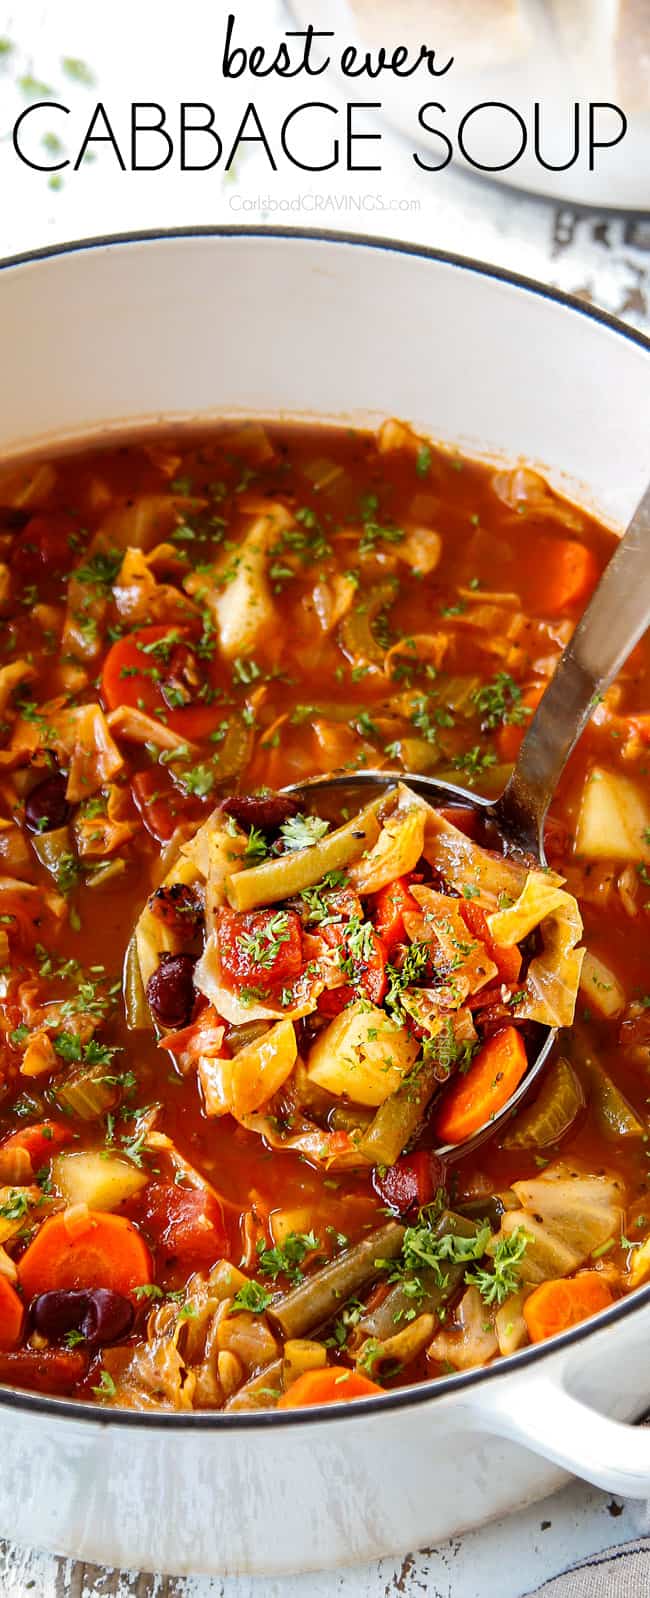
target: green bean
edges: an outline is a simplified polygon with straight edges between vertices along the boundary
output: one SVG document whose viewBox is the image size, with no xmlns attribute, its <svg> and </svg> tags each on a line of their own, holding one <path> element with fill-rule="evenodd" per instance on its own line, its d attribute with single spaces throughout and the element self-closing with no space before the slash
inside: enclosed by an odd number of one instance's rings
<svg viewBox="0 0 650 1598">
<path fill-rule="evenodd" d="M 288 852 L 274 860 L 264 861 L 257 866 L 226 877 L 226 891 L 230 905 L 237 911 L 246 911 L 288 898 L 317 883 L 331 871 L 342 869 L 358 859 L 373 847 L 379 835 L 380 827 L 377 813 L 386 801 L 383 794 L 343 826 L 328 834 L 311 847 L 295 852 Z"/>
<path fill-rule="evenodd" d="M 151 1030 L 151 1016 L 145 995 L 137 952 L 135 932 L 133 933 L 127 946 L 124 962 L 122 988 L 126 1023 L 129 1030 Z"/>
<path fill-rule="evenodd" d="M 435 1061 L 422 1063 L 416 1071 L 380 1106 L 359 1145 L 359 1151 L 371 1164 L 393 1165 L 415 1132 L 420 1122 L 437 1086 L 436 1072 L 437 1066 Z"/>
<path fill-rule="evenodd" d="M 463 1281 L 465 1266 L 445 1262 L 443 1284 L 438 1273 L 426 1268 L 417 1273 L 417 1293 L 413 1293 L 413 1280 L 400 1280 L 395 1283 L 381 1303 L 359 1321 L 355 1337 L 385 1339 L 391 1336 L 411 1312 L 435 1314 L 455 1296 Z M 459 1213 L 444 1211 L 433 1230 L 435 1239 L 448 1235 L 472 1237 L 477 1234 L 477 1225 Z"/>
<path fill-rule="evenodd" d="M 372 1281 L 378 1274 L 377 1260 L 397 1258 L 401 1251 L 405 1230 L 401 1224 L 391 1221 L 348 1249 L 327 1265 L 313 1274 L 268 1310 L 268 1317 L 280 1330 L 286 1338 L 301 1338 L 334 1317 L 342 1303 Z"/>
<path fill-rule="evenodd" d="M 543 1148 L 560 1140 L 572 1126 L 585 1102 L 584 1094 L 579 1080 L 572 1066 L 565 1057 L 559 1056 L 552 1064 L 535 1101 L 517 1116 L 510 1131 L 503 1141 L 503 1146 L 508 1149 L 531 1148 Z"/>
</svg>

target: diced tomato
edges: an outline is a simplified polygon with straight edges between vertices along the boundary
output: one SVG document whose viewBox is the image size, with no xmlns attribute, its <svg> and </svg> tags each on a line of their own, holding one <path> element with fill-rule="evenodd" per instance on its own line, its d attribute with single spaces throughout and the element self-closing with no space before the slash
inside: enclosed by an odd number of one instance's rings
<svg viewBox="0 0 650 1598">
<path fill-rule="evenodd" d="M 227 1250 L 227 1239 L 222 1209 L 216 1197 L 209 1190 L 154 1181 L 147 1185 L 139 1204 L 138 1215 L 158 1250 L 165 1255 L 167 1262 L 177 1259 L 192 1270 L 215 1263 Z"/>
<path fill-rule="evenodd" d="M 166 773 L 162 773 L 160 767 L 151 770 L 134 773 L 131 783 L 132 797 L 147 830 L 160 844 L 168 842 L 179 824 L 198 812 L 191 800 L 186 800 L 174 787 Z"/>
<path fill-rule="evenodd" d="M 401 1157 L 394 1165 L 387 1168 L 375 1168 L 373 1175 L 373 1186 L 385 1204 L 398 1213 L 404 1215 L 431 1202 L 438 1187 L 444 1185 L 444 1168 L 442 1162 L 430 1151 L 425 1150 Z"/>
<path fill-rule="evenodd" d="M 319 1014 L 332 1018 L 339 1014 L 350 1002 L 359 997 L 364 997 L 374 1004 L 380 1005 L 385 995 L 387 987 L 386 966 L 386 949 L 382 938 L 372 929 L 366 937 L 371 951 L 367 958 L 354 960 L 354 980 L 349 983 L 322 993 L 318 1001 Z M 323 935 L 332 946 L 339 946 L 345 958 L 347 945 L 346 926 L 332 926 L 323 929 Z"/>
<path fill-rule="evenodd" d="M 171 708 L 164 696 L 165 673 L 171 671 L 171 661 L 164 656 L 170 654 L 175 642 L 191 639 L 189 627 L 157 625 L 143 628 L 118 640 L 107 653 L 102 674 L 102 697 L 109 711 L 124 706 L 139 708 L 149 715 L 163 716 L 166 727 L 191 742 L 207 737 L 223 720 L 223 706 L 216 703 L 209 704 L 196 699 L 182 708 Z M 163 644 L 164 639 L 169 643 L 169 650 L 155 652 L 155 646 Z M 206 677 L 206 687 L 211 685 Z"/>
<path fill-rule="evenodd" d="M 34 1172 L 46 1164 L 57 1150 L 70 1142 L 73 1136 L 69 1127 L 53 1121 L 46 1121 L 21 1128 L 4 1139 L 0 1145 L 0 1149 L 23 1148 L 29 1156 Z"/>
<path fill-rule="evenodd" d="M 462 900 L 460 906 L 462 915 L 469 930 L 487 949 L 490 956 L 496 965 L 502 982 L 510 986 L 517 983 L 521 972 L 522 956 L 517 946 L 507 947 L 495 943 L 490 934 L 485 912 L 471 900 Z"/>
<path fill-rule="evenodd" d="M 47 570 L 55 571 L 69 568 L 74 559 L 69 537 L 75 532 L 77 525 L 72 517 L 63 511 L 40 512 L 32 516 L 15 542 L 12 557 L 12 568 L 27 580 L 34 581 L 40 571 Z"/>
<path fill-rule="evenodd" d="M 375 930 L 382 940 L 389 958 L 396 945 L 405 939 L 404 915 L 410 913 L 418 913 L 419 906 L 409 890 L 410 877 L 406 876 L 398 879 L 387 885 L 373 896 L 373 919 Z"/>
<path fill-rule="evenodd" d="M 235 987 L 256 986 L 266 989 L 290 982 L 300 974 L 303 963 L 302 928 L 300 918 L 295 912 L 266 909 L 247 912 L 236 912 L 226 908 L 219 911 L 216 928 L 221 968 L 226 980 Z"/>
</svg>

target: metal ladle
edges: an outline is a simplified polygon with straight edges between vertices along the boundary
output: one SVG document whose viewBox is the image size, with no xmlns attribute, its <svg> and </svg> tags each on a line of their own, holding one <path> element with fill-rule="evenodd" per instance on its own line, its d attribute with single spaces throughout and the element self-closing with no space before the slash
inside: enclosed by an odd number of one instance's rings
<svg viewBox="0 0 650 1598">
<path fill-rule="evenodd" d="M 650 624 L 650 489 L 649 485 L 553 674 L 526 731 L 514 769 L 502 794 L 493 801 L 465 789 L 421 774 L 369 770 L 311 779 L 284 789 L 307 802 L 317 793 L 331 792 L 338 800 L 368 787 L 387 790 L 400 782 L 425 798 L 432 806 L 461 805 L 472 809 L 498 831 L 504 853 L 533 857 L 545 867 L 544 824 L 550 803 L 568 759 L 599 701 Z M 463 1156 L 493 1133 L 527 1093 L 548 1059 L 557 1031 L 547 1027 L 534 1060 L 520 1085 L 497 1115 L 468 1141 L 436 1150 L 448 1158 Z"/>
</svg>

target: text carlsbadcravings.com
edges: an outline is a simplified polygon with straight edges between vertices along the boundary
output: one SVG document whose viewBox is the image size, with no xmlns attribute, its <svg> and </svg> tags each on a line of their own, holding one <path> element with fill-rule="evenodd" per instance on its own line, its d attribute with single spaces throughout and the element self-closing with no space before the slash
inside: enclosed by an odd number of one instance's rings
<svg viewBox="0 0 650 1598">
<path fill-rule="evenodd" d="M 235 15 L 227 17 L 220 76 L 224 83 L 250 85 L 273 75 L 290 81 L 320 79 L 333 64 L 355 87 L 355 97 L 341 106 L 328 101 L 323 83 L 272 118 L 260 111 L 253 98 L 242 98 L 236 107 L 182 99 L 170 106 L 151 99 L 114 108 L 99 100 L 89 110 L 49 98 L 28 105 L 14 123 L 12 134 L 14 152 L 24 166 L 40 172 L 78 171 L 88 156 L 103 147 L 121 172 L 160 172 L 173 165 L 183 172 L 228 171 L 246 149 L 257 149 L 273 174 L 288 166 L 311 174 L 331 171 L 382 172 L 382 132 L 368 130 L 368 112 L 376 118 L 383 108 L 377 93 L 385 76 L 413 80 L 413 142 L 425 131 L 435 148 L 413 148 L 409 157 L 424 173 L 443 171 L 458 154 L 479 172 L 503 172 L 515 167 L 527 152 L 547 171 L 565 171 L 584 159 L 593 172 L 599 153 L 620 143 L 627 132 L 627 117 L 620 106 L 604 101 L 572 102 L 566 106 L 566 146 L 560 154 L 554 143 L 554 159 L 545 145 L 545 106 L 537 100 L 523 109 L 503 101 L 481 101 L 452 118 L 434 83 L 453 71 L 453 55 L 439 60 L 435 48 L 425 43 L 416 51 L 404 46 L 366 50 L 350 44 L 334 48 L 335 32 L 308 28 L 286 32 L 273 51 L 259 44 L 246 48 L 237 41 Z M 498 134 L 500 158 L 485 162 L 486 128 Z M 428 79 L 428 98 L 414 91 Z"/>
</svg>

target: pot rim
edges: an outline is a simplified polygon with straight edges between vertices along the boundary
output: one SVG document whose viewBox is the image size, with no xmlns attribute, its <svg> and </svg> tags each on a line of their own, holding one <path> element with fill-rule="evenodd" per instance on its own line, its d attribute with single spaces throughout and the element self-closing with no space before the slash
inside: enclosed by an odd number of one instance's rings
<svg viewBox="0 0 650 1598">
<path fill-rule="evenodd" d="M 111 1409 L 82 1400 L 64 1399 L 0 1385 L 0 1408 L 75 1420 L 99 1427 L 122 1426 L 167 1431 L 263 1430 L 279 1427 L 310 1426 L 411 1408 L 422 1403 L 469 1390 L 480 1384 L 522 1370 L 589 1338 L 650 1305 L 650 1282 L 589 1320 L 541 1344 L 530 1346 L 500 1359 L 492 1365 L 429 1380 L 410 1387 L 389 1390 L 379 1396 L 336 1405 L 321 1405 L 302 1410 L 226 1413 L 219 1411 L 181 1413 Z M 612 315 L 550 285 L 487 262 L 430 247 L 387 237 L 333 230 L 252 225 L 224 224 L 151 229 L 96 236 L 44 246 L 0 259 L 0 273 L 65 256 L 134 245 L 209 238 L 290 241 L 349 246 L 425 260 L 499 282 L 555 304 L 600 325 L 650 354 L 650 338 Z"/>
</svg>

